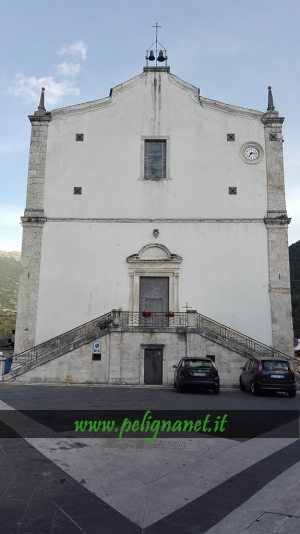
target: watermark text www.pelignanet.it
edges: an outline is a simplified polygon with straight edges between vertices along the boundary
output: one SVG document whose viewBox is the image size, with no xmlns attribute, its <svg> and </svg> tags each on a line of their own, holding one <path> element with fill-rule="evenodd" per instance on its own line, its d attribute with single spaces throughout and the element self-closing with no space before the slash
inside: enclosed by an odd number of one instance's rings
<svg viewBox="0 0 300 534">
<path fill-rule="evenodd" d="M 141 420 L 137 419 L 133 421 L 125 417 L 121 423 L 121 426 L 116 426 L 116 421 L 112 420 L 78 420 L 74 422 L 75 428 L 75 432 L 91 432 L 96 433 L 103 432 L 108 433 L 118 432 L 118 441 L 122 441 L 123 435 L 129 433 L 154 433 L 150 438 L 145 438 L 145 441 L 150 442 L 154 441 L 160 432 L 176 433 L 189 432 L 214 433 L 225 432 L 225 425 L 227 422 L 228 414 L 218 415 L 211 420 L 211 414 L 207 414 L 203 419 L 189 420 L 180 420 L 178 419 L 174 421 L 168 420 L 153 419 L 150 410 L 147 410 Z"/>
</svg>

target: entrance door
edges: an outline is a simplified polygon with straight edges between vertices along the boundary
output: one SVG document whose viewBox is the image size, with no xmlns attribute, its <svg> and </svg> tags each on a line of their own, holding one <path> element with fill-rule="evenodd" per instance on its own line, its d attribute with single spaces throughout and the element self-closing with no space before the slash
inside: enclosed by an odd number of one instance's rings
<svg viewBox="0 0 300 534">
<path fill-rule="evenodd" d="M 144 380 L 145 384 L 162 384 L 162 361 L 163 349 L 145 349 L 144 358 Z"/>
<path fill-rule="evenodd" d="M 140 311 L 160 312 L 153 316 L 151 323 L 151 325 L 158 326 L 168 326 L 168 320 L 165 316 L 165 312 L 169 310 L 169 277 L 140 277 L 140 290 L 139 307 Z"/>
</svg>

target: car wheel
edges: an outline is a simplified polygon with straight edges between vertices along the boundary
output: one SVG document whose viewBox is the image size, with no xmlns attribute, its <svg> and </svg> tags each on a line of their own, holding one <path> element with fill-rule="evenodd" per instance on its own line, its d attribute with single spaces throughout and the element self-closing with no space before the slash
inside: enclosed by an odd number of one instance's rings
<svg viewBox="0 0 300 534">
<path fill-rule="evenodd" d="M 220 387 L 218 386 L 217 386 L 213 388 L 213 393 L 216 395 L 218 395 L 220 391 Z"/>
<path fill-rule="evenodd" d="M 296 392 L 297 394 L 296 390 L 294 391 L 288 391 L 288 396 L 292 398 L 296 397 Z"/>
<path fill-rule="evenodd" d="M 246 388 L 241 378 L 240 379 L 240 390 L 242 391 L 246 391 Z"/>
<path fill-rule="evenodd" d="M 250 386 L 250 391 L 251 395 L 256 396 L 258 394 L 258 390 L 256 386 L 255 388 L 255 386 L 252 380 L 251 379 Z"/>
<path fill-rule="evenodd" d="M 179 385 L 179 384 L 178 382 L 176 386 L 177 388 L 177 393 L 182 393 L 183 391 L 183 387 Z"/>
</svg>

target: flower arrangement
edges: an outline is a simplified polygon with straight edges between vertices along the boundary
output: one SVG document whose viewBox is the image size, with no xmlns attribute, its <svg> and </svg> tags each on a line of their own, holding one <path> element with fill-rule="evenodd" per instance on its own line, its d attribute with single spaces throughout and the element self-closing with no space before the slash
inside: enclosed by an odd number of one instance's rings
<svg viewBox="0 0 300 534">
<path fill-rule="evenodd" d="M 108 319 L 105 319 L 101 322 L 96 325 L 99 326 L 101 330 L 109 327 L 112 322 L 112 319 L 110 318 L 106 318 Z"/>
<path fill-rule="evenodd" d="M 174 312 L 170 311 L 167 311 L 165 314 L 166 317 L 174 317 Z"/>
<path fill-rule="evenodd" d="M 142 311 L 142 315 L 144 318 L 148 318 L 151 317 L 152 313 L 153 312 L 147 311 Z"/>
</svg>

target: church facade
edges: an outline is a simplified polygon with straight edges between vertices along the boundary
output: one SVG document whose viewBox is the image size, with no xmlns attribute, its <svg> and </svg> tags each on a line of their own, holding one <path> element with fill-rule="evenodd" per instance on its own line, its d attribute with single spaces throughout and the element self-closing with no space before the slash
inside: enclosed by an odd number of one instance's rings
<svg viewBox="0 0 300 534">
<path fill-rule="evenodd" d="M 289 221 L 285 204 L 282 127 L 283 119 L 275 109 L 270 87 L 267 112 L 261 112 L 222 103 L 200 96 L 197 88 L 173 75 L 167 66 L 144 67 L 143 73 L 113 88 L 107 98 L 45 112 L 43 90 L 38 110 L 29 118 L 32 125 L 26 206 L 23 218 L 22 271 L 20 280 L 15 349 L 16 355 L 115 309 L 137 314 L 142 319 L 160 314 L 169 321 L 170 316 L 193 310 L 253 339 L 289 355 L 293 355 L 293 347 L 287 230 Z M 167 330 L 169 324 L 162 322 L 160 330 L 152 323 L 152 330 L 119 337 L 116 363 L 112 372 L 116 378 L 122 365 L 122 350 L 131 369 L 126 380 L 130 383 L 130 372 L 143 383 L 143 378 L 134 368 L 135 355 L 143 360 L 143 352 L 153 345 L 168 353 L 167 347 L 173 343 L 171 363 L 176 363 L 177 342 Z M 169 375 L 162 383 L 172 380 Z M 103 375 L 109 380 L 107 369 Z"/>
</svg>

